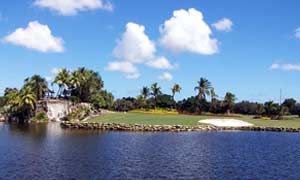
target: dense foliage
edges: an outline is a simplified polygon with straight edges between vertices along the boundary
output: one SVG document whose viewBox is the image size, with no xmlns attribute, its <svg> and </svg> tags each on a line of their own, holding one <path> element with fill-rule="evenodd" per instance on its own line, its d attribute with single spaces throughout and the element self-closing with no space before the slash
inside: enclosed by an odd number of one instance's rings
<svg viewBox="0 0 300 180">
<path fill-rule="evenodd" d="M 95 71 L 84 68 L 79 68 L 73 71 L 65 69 L 61 69 L 57 74 L 52 84 L 58 87 L 56 94 L 49 88 L 47 80 L 38 75 L 34 75 L 25 79 L 24 84 L 21 89 L 11 88 L 6 88 L 4 92 L 4 96 L 0 97 L 0 104 L 1 106 L 0 113 L 9 119 L 24 120 L 28 120 L 32 118 L 38 120 L 45 119 L 45 114 L 36 114 L 37 103 L 45 98 L 52 98 L 65 99 L 75 103 L 90 103 L 95 110 L 104 109 L 109 109 L 117 111 L 128 111 L 140 109 L 147 112 L 155 112 L 156 110 L 174 112 L 174 110 L 180 113 L 193 114 L 209 113 L 218 114 L 229 114 L 233 113 L 249 115 L 253 115 L 256 117 L 268 116 L 274 119 L 279 119 L 284 115 L 300 115 L 300 106 L 294 98 L 287 99 L 281 104 L 270 101 L 262 103 L 246 101 L 236 102 L 237 98 L 233 93 L 227 92 L 223 99 L 219 98 L 211 82 L 204 78 L 200 78 L 193 90 L 196 91 L 195 95 L 176 102 L 175 98 L 176 94 L 181 92 L 182 88 L 179 84 L 175 84 L 169 89 L 170 93 L 163 93 L 158 83 L 154 83 L 150 86 L 143 86 L 138 97 L 130 97 L 114 100 L 113 94 L 103 89 L 104 83 L 100 75 Z M 81 120 L 89 111 L 84 109 L 71 113 L 68 117 L 74 117 Z"/>
<path fill-rule="evenodd" d="M 113 95 L 109 92 L 103 89 L 104 84 L 101 77 L 97 72 L 83 68 L 79 68 L 71 72 L 66 69 L 61 69 L 56 76 L 52 84 L 58 86 L 58 90 L 55 98 L 54 95 L 54 91 L 49 89 L 48 83 L 45 78 L 38 75 L 34 75 L 25 79 L 23 87 L 20 90 L 15 88 L 6 88 L 4 92 L 4 96 L 0 100 L 2 107 L 0 112 L 9 120 L 26 121 L 33 118 L 33 120 L 38 119 L 44 119 L 42 114 L 36 114 L 37 103 L 45 98 L 54 98 L 70 100 L 74 103 L 80 103 L 82 102 L 91 103 L 95 109 L 104 108 L 108 109 L 112 107 L 114 99 Z"/>
</svg>

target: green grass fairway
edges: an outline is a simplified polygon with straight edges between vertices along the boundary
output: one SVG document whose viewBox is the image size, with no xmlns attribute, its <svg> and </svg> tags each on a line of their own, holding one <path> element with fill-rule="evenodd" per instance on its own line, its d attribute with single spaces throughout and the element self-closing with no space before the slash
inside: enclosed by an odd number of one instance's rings
<svg viewBox="0 0 300 180">
<path fill-rule="evenodd" d="M 300 118 L 296 116 L 288 116 L 283 120 L 267 120 L 253 119 L 249 117 L 244 119 L 240 119 L 246 121 L 253 124 L 257 126 L 264 127 L 283 127 L 296 128 L 300 128 Z"/>
<path fill-rule="evenodd" d="M 198 121 L 201 119 L 205 119 L 208 117 L 202 116 L 197 116 L 177 115 L 159 115 L 153 114 L 133 113 L 115 113 L 111 114 L 107 114 L 102 116 L 95 117 L 88 121 L 91 122 L 111 122 L 115 123 L 134 124 L 157 125 L 191 125 L 196 126 L 194 125 L 199 125 Z"/>
<path fill-rule="evenodd" d="M 182 125 L 193 126 L 200 125 L 199 120 L 215 118 L 217 119 L 224 118 L 228 118 L 226 117 L 201 116 L 179 115 L 159 115 L 153 114 L 133 113 L 115 113 L 111 114 L 108 114 L 96 117 L 89 120 L 88 122 L 114 123 L 133 124 L 157 125 Z M 249 116 L 241 116 L 241 118 L 233 118 L 248 122 L 253 124 L 257 126 L 268 127 L 289 127 L 300 128 L 300 118 L 293 116 L 287 117 L 287 120 L 263 120 L 253 119 Z"/>
</svg>

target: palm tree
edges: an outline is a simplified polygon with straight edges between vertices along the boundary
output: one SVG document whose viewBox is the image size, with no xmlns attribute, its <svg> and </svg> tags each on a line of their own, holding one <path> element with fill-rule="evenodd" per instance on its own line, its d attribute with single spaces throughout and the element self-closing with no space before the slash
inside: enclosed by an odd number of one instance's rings
<svg viewBox="0 0 300 180">
<path fill-rule="evenodd" d="M 69 80 L 70 78 L 69 85 L 71 88 L 75 88 L 80 87 L 81 81 L 81 76 L 78 71 L 73 71 L 71 74 Z"/>
<path fill-rule="evenodd" d="M 21 100 L 19 95 L 19 91 L 16 89 L 6 88 L 5 93 L 6 104 L 5 115 L 9 119 L 17 114 L 18 114 L 19 110 L 19 105 L 21 104 Z"/>
<path fill-rule="evenodd" d="M 267 101 L 269 102 L 265 102 L 264 106 L 265 108 L 265 112 L 268 116 L 272 117 L 270 116 L 275 116 L 280 114 L 280 109 L 281 109 L 279 104 L 275 103 L 272 101 Z"/>
<path fill-rule="evenodd" d="M 145 100 L 149 97 L 150 93 L 150 89 L 146 86 L 144 86 L 141 91 L 141 94 Z"/>
<path fill-rule="evenodd" d="M 5 92 L 6 104 L 12 109 L 17 109 L 17 107 L 18 107 L 20 103 L 20 99 L 19 92 L 17 89 L 6 88 Z"/>
<path fill-rule="evenodd" d="M 61 95 L 62 91 L 63 93 L 64 88 L 68 87 L 70 81 L 68 80 L 70 80 L 70 76 L 68 70 L 64 68 L 65 69 L 61 69 L 55 78 L 56 79 L 52 82 L 57 84 L 59 88 L 57 94 L 57 96 Z"/>
<path fill-rule="evenodd" d="M 20 104 L 19 102 L 20 107 L 22 107 L 26 108 L 31 111 L 35 109 L 35 104 L 36 106 L 37 99 L 34 92 L 33 91 L 31 87 L 27 87 L 23 88 L 20 92 Z"/>
<path fill-rule="evenodd" d="M 102 79 L 102 78 L 99 73 L 91 70 L 88 70 L 85 81 L 86 83 L 86 87 L 88 87 L 84 90 L 88 90 L 88 94 L 92 94 L 99 91 L 104 87 L 104 83 Z"/>
<path fill-rule="evenodd" d="M 103 87 L 103 82 L 101 76 L 96 72 L 83 68 L 78 68 L 78 69 L 72 72 L 71 75 L 70 79 L 71 95 L 73 96 L 77 96 L 80 100 L 84 102 L 88 102 L 92 94 L 94 94 L 100 91 Z"/>
<path fill-rule="evenodd" d="M 175 95 L 177 92 L 180 93 L 182 89 L 180 85 L 179 84 L 176 84 L 171 88 L 173 100 L 174 100 Z"/>
<path fill-rule="evenodd" d="M 234 103 L 236 99 L 235 95 L 229 92 L 227 92 L 224 99 L 224 104 L 227 109 L 227 112 L 229 115 L 232 108 L 234 105 Z"/>
<path fill-rule="evenodd" d="M 211 102 L 215 101 L 218 96 L 215 92 L 214 88 L 211 88 L 210 93 L 211 98 Z"/>
<path fill-rule="evenodd" d="M 7 99 L 7 104 L 9 107 L 9 112 L 8 110 L 9 115 L 20 115 L 20 120 L 28 119 L 32 114 L 35 109 L 37 100 L 35 93 L 30 86 L 23 87 L 20 91 L 16 90 L 9 91 L 5 96 Z"/>
<path fill-rule="evenodd" d="M 205 99 L 206 97 L 206 95 L 210 95 L 211 84 L 208 80 L 204 78 L 200 78 L 200 81 L 196 82 L 199 84 L 194 88 L 195 92 L 197 89 L 198 93 L 198 99 L 201 100 Z"/>
<path fill-rule="evenodd" d="M 211 88 L 210 93 L 211 100 L 210 105 L 209 111 L 215 113 L 217 113 L 218 109 L 218 102 L 217 97 L 218 97 L 216 93 L 215 92 L 214 88 Z"/>
<path fill-rule="evenodd" d="M 37 99 L 38 100 L 39 100 L 45 97 L 46 93 L 49 91 L 48 84 L 45 78 L 43 78 L 39 75 L 35 75 L 29 78 L 25 79 L 24 83 L 24 87 L 30 87 L 34 93 Z"/>
<path fill-rule="evenodd" d="M 154 97 L 154 108 L 156 109 L 157 96 L 160 94 L 161 94 L 161 87 L 158 86 L 158 83 L 153 83 L 151 87 L 151 92 L 152 90 L 151 95 L 155 96 Z"/>
<path fill-rule="evenodd" d="M 172 93 L 172 97 L 174 101 L 174 106 L 176 110 L 176 106 L 175 95 L 177 92 L 180 93 L 182 89 L 180 85 L 179 84 L 175 84 L 171 89 Z"/>
</svg>

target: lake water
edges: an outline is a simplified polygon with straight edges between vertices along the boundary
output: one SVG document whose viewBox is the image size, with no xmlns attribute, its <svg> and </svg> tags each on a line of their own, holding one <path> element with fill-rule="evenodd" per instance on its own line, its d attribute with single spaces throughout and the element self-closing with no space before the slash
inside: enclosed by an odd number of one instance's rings
<svg viewBox="0 0 300 180">
<path fill-rule="evenodd" d="M 0 179 L 6 180 L 13 179 L 81 179 L 85 180 L 92 179 L 101 179 L 105 180 L 116 179 L 300 179 L 300 134 L 294 133 L 248 132 L 221 132 L 189 133 L 151 133 L 101 132 L 62 130 L 57 123 L 51 123 L 47 125 L 39 125 L 21 126 L 0 124 Z"/>
</svg>

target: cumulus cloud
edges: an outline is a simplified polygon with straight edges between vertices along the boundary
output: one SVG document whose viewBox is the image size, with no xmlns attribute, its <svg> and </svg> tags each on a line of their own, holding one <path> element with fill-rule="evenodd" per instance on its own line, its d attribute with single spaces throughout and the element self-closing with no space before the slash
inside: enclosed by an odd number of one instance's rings
<svg viewBox="0 0 300 180">
<path fill-rule="evenodd" d="M 3 41 L 7 43 L 9 43 L 38 51 L 46 53 L 49 52 L 62 52 L 64 51 L 63 42 L 62 38 L 57 37 L 53 36 L 51 31 L 47 25 L 40 24 L 38 21 L 31 21 L 33 22 L 29 22 L 28 26 L 25 28 L 19 28 L 17 29 L 12 33 L 5 37 L 4 37 Z"/>
<path fill-rule="evenodd" d="M 120 61 L 110 62 L 106 68 L 107 70 L 114 71 L 119 71 L 123 73 L 128 78 L 134 79 L 139 77 L 140 74 L 136 65 L 145 65 L 153 68 L 160 69 L 173 69 L 174 67 L 169 61 L 166 57 L 156 55 L 156 47 L 154 42 L 149 38 L 145 32 L 145 27 L 141 25 L 135 23 L 129 22 L 126 26 L 126 31 L 122 34 L 121 38 L 117 42 L 117 44 L 113 51 L 113 55 Z"/>
<path fill-rule="evenodd" d="M 70 16 L 75 15 L 80 11 L 84 11 L 100 9 L 111 11 L 113 10 L 113 6 L 112 3 L 108 2 L 104 2 L 103 0 L 37 0 L 34 2 L 34 6 L 35 5 L 42 8 L 47 8 L 58 13 L 59 14 L 66 16 Z"/>
<path fill-rule="evenodd" d="M 146 62 L 146 66 L 147 65 L 154 68 L 159 69 L 172 69 L 174 68 L 174 64 L 173 66 L 169 61 L 169 60 L 164 57 L 159 57 L 159 58 Z"/>
<path fill-rule="evenodd" d="M 272 70 L 279 70 L 294 71 L 300 71 L 300 64 L 281 64 L 275 63 L 271 65 L 270 68 Z"/>
<path fill-rule="evenodd" d="M 125 77 L 129 79 L 135 79 L 139 77 L 140 75 L 139 71 L 136 66 L 135 67 L 132 63 L 125 61 L 117 61 L 113 62 L 109 62 L 106 68 L 106 70 L 111 71 L 119 71 L 123 73 L 124 73 Z"/>
<path fill-rule="evenodd" d="M 173 17 L 165 21 L 163 25 L 160 27 L 160 31 L 161 35 L 160 42 L 164 47 L 174 52 L 191 52 L 206 55 L 210 55 L 218 52 L 218 43 L 217 39 L 211 38 L 212 33 L 210 28 L 204 20 L 203 14 L 199 11 L 191 7 L 188 11 L 183 9 L 174 11 L 173 13 Z"/>
<path fill-rule="evenodd" d="M 295 31 L 295 38 L 300 39 L 300 27 L 298 27 Z"/>
<path fill-rule="evenodd" d="M 149 38 L 145 33 L 145 27 L 141 25 L 139 25 L 131 22 L 126 25 L 126 30 L 123 34 L 121 39 L 117 42 L 117 46 L 116 47 L 113 51 L 114 56 L 121 59 L 134 63 L 142 63 L 153 58 L 156 51 L 155 45 Z"/>
<path fill-rule="evenodd" d="M 57 68 L 55 67 L 51 69 L 51 73 L 54 75 L 57 75 L 61 70 L 61 68 Z"/>
<path fill-rule="evenodd" d="M 232 30 L 233 23 L 230 19 L 226 18 L 224 18 L 222 19 L 217 22 L 212 24 L 213 27 L 219 31 L 223 31 L 228 32 Z"/>
<path fill-rule="evenodd" d="M 158 77 L 160 80 L 169 81 L 173 80 L 173 78 L 172 74 L 168 73 L 169 72 L 164 72 L 163 74 L 158 76 Z"/>
</svg>

